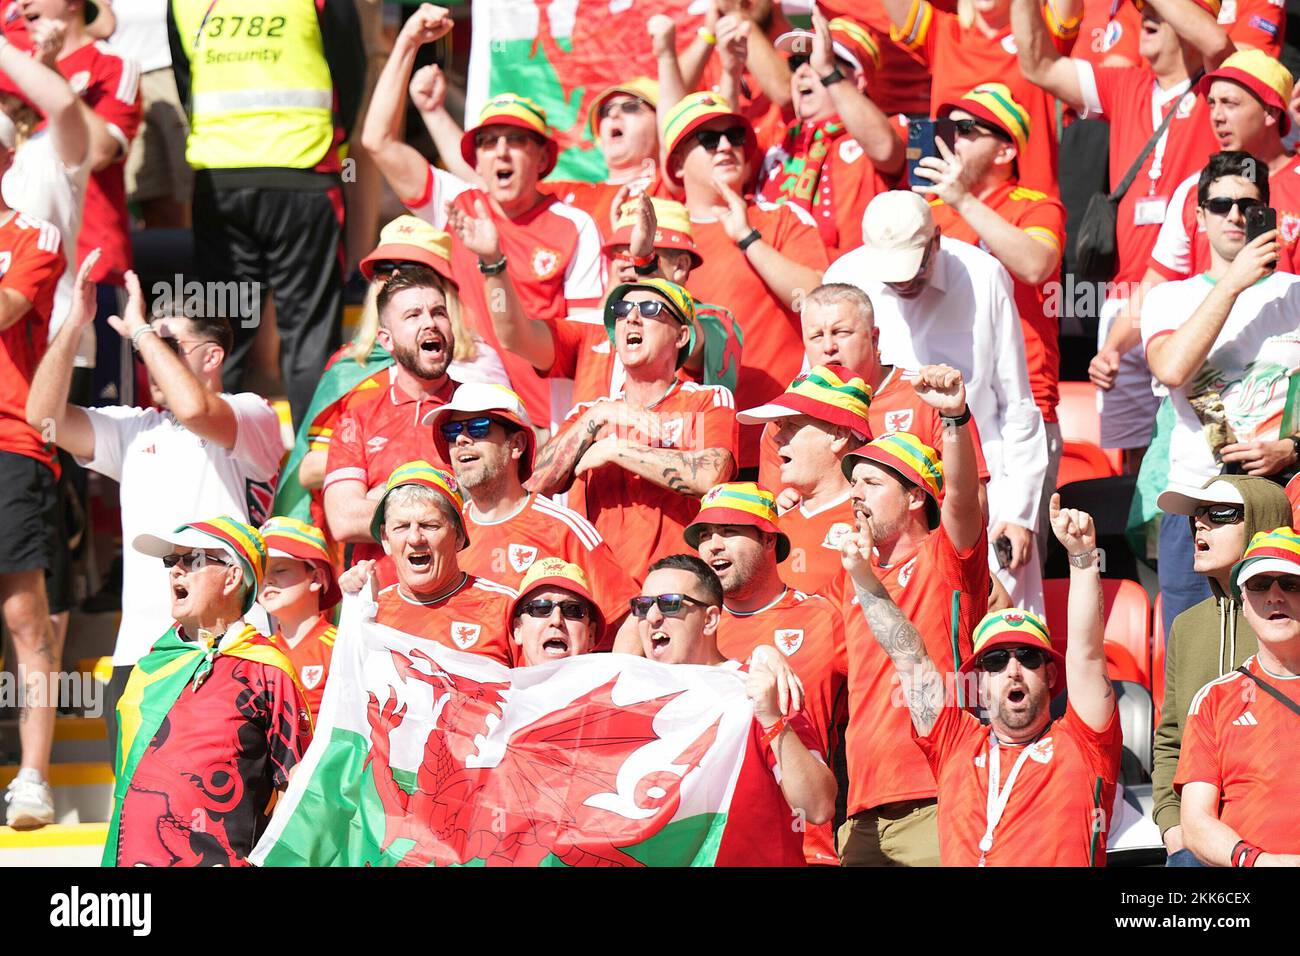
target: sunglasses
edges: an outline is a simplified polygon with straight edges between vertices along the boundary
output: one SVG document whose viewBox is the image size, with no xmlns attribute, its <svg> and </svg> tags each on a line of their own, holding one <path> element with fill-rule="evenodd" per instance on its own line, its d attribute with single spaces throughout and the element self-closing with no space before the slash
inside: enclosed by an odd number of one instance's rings
<svg viewBox="0 0 1300 956">
<path fill-rule="evenodd" d="M 720 130 L 703 130 L 696 133 L 696 139 L 707 151 L 712 152 L 717 150 L 724 135 L 731 146 L 740 146 L 745 142 L 746 130 L 743 126 L 737 125 Z"/>
<path fill-rule="evenodd" d="M 1268 205 L 1259 199 L 1224 197 L 1215 197 L 1206 200 L 1201 204 L 1203 209 L 1217 216 L 1227 216 L 1234 207 L 1238 208 L 1243 216 L 1255 208 L 1264 208 Z"/>
<path fill-rule="evenodd" d="M 788 67 L 791 72 L 795 72 L 805 64 L 810 62 L 810 54 L 791 54 L 787 61 Z"/>
<path fill-rule="evenodd" d="M 495 420 L 487 415 L 464 420 L 447 422 L 440 424 L 440 431 L 444 439 L 449 443 L 455 440 L 462 432 L 466 432 L 473 439 L 481 439 L 487 437 Z"/>
<path fill-rule="evenodd" d="M 231 562 L 208 554 L 202 551 L 192 551 L 180 553 L 174 553 L 162 557 L 162 562 L 165 568 L 170 570 L 179 564 L 184 572 L 199 570 L 210 565 L 232 566 Z"/>
<path fill-rule="evenodd" d="M 175 337 L 158 334 L 157 337 L 175 354 L 180 357 L 185 357 L 202 346 L 217 343 L 212 340 L 202 340 L 186 348 Z M 138 363 L 144 364 L 144 357 L 137 351 L 133 356 Z"/>
<path fill-rule="evenodd" d="M 535 599 L 521 606 L 521 610 L 529 616 L 536 618 L 549 618 L 554 610 L 558 605 L 564 620 L 579 621 L 588 619 L 590 612 L 588 605 L 580 601 L 567 600 L 559 602 L 547 599 Z"/>
<path fill-rule="evenodd" d="M 1292 575 L 1283 575 L 1281 576 L 1258 576 L 1248 579 L 1243 586 L 1245 590 L 1256 593 L 1268 592 L 1276 582 L 1284 592 L 1291 593 L 1300 592 L 1300 577 Z"/>
<path fill-rule="evenodd" d="M 707 603 L 684 594 L 670 593 L 653 596 L 639 596 L 631 598 L 629 602 L 632 614 L 637 618 L 642 619 L 646 617 L 652 606 L 657 605 L 661 613 L 667 616 L 675 616 L 683 613 L 685 603 L 701 607 L 709 607 Z"/>
<path fill-rule="evenodd" d="M 1215 504 L 1197 506 L 1191 516 L 1193 523 L 1199 518 L 1205 519 L 1209 524 L 1219 526 L 1239 523 L 1244 520 L 1244 506 Z"/>
<path fill-rule="evenodd" d="M 953 120 L 957 134 L 961 136 L 968 136 L 989 135 L 1010 142 L 1010 138 L 1004 131 L 982 125 L 979 121 L 969 118 Z"/>
<path fill-rule="evenodd" d="M 598 120 L 603 120 L 610 117 L 616 112 L 620 112 L 626 115 L 634 115 L 649 107 L 641 99 L 630 98 L 619 102 L 609 102 L 603 103 L 597 113 Z"/>
<path fill-rule="evenodd" d="M 504 138 L 509 148 L 521 148 L 529 141 L 535 139 L 533 134 L 520 130 L 510 132 L 495 134 L 484 131 L 477 133 L 474 138 L 474 144 L 476 149 L 496 148 L 499 141 Z"/>
<path fill-rule="evenodd" d="M 658 300 L 645 300 L 637 302 L 626 300 L 621 300 L 611 304 L 611 308 L 616 318 L 625 319 L 636 309 L 643 318 L 655 318 L 666 312 L 670 318 L 679 321 L 676 313 L 669 304 Z"/>
<path fill-rule="evenodd" d="M 982 670 L 989 673 L 998 673 L 1005 669 L 1013 655 L 1022 667 L 1032 670 L 1036 670 L 1048 661 L 1048 657 L 1044 652 L 1038 649 L 1029 647 L 1017 647 L 1012 649 L 1002 648 L 991 650 L 981 656 L 976 665 Z"/>
</svg>

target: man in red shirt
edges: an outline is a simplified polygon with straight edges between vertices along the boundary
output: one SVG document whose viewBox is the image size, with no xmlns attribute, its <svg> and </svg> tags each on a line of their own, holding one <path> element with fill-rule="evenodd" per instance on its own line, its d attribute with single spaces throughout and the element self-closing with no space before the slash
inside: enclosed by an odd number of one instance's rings
<svg viewBox="0 0 1300 956">
<path fill-rule="evenodd" d="M 820 365 L 798 375 L 784 393 L 764 405 L 739 412 L 736 419 L 743 424 L 774 423 L 772 440 L 780 467 L 772 488 L 791 488 L 800 496 L 799 506 L 783 513 L 780 524 L 789 541 L 792 560 L 781 570 L 780 578 L 787 584 L 805 593 L 823 593 L 840 574 L 839 545 L 841 537 L 854 527 L 849 485 L 840 471 L 841 457 L 869 441 L 873 435 L 867 413 L 872 399 L 870 388 L 847 368 L 837 365 Z"/>
<path fill-rule="evenodd" d="M 856 525 L 869 527 L 874 545 L 873 572 L 910 620 L 916 622 L 928 653 L 948 673 L 970 648 L 971 633 L 987 609 L 989 589 L 986 524 L 980 509 L 973 436 L 960 372 L 943 366 L 921 368 L 915 390 L 943 416 L 943 457 L 908 432 L 885 435 L 842 460 L 843 475 L 851 482 Z M 939 849 L 935 778 L 919 751 L 910 747 L 907 713 L 898 705 L 895 670 L 872 636 L 847 575 L 837 579 L 849 658 L 850 716 L 847 735 L 849 782 L 848 819 L 841 829 L 839 845 L 843 865 L 938 865 Z"/>
<path fill-rule="evenodd" d="M 1033 128 L 1030 114 L 1002 83 L 984 83 L 940 107 L 937 115 L 951 118 L 958 128 L 953 150 L 938 140 L 941 157 L 921 159 L 917 175 L 931 182 L 912 191 L 931 196 L 933 221 L 945 236 L 974 244 L 994 255 L 1011 276 L 1024 340 L 1031 391 L 1044 420 L 1048 452 L 1037 534 L 1046 541 L 1047 503 L 1055 486 L 1063 446 L 1057 412 L 1060 357 L 1058 318 L 1048 306 L 1048 283 L 1057 283 L 1065 234 L 1065 210 L 1059 199 L 1020 185 L 1018 166 L 1032 137 L 1050 135 L 1047 129 Z"/>
<path fill-rule="evenodd" d="M 1231 0 L 1213 5 L 1220 7 L 1216 18 L 1238 50 L 1256 49 L 1275 59 L 1281 55 L 1286 18 L 1285 5 L 1272 0 Z M 1141 7 L 1141 0 L 1136 1 Z"/>
<path fill-rule="evenodd" d="M 1044 622 L 1030 611 L 1014 609 L 988 614 L 974 632 L 973 649 L 955 676 L 959 696 L 977 673 L 979 702 L 990 712 L 989 728 L 950 699 L 947 691 L 950 672 L 929 655 L 925 641 L 874 571 L 872 522 L 863 522 L 861 530 L 845 539 L 844 560 L 869 628 L 897 671 L 901 694 L 911 715 L 911 733 L 938 780 L 940 861 L 946 866 L 1105 866 L 1105 839 L 1120 765 L 1122 733 L 1104 654 L 1100 565 L 1091 515 L 1061 508 L 1053 495 L 1052 528 L 1071 557 L 1070 638 L 1065 656 L 1054 648 Z M 1070 690 L 1065 717 L 1052 720 L 1050 698 L 1066 687 Z"/>
<path fill-rule="evenodd" d="M 682 532 L 695 516 L 695 499 L 734 474 L 736 453 L 736 427 L 733 394 L 722 386 L 700 386 L 677 377 L 688 352 L 694 300 L 682 287 L 658 278 L 615 287 L 606 304 L 606 323 L 628 376 L 621 395 L 577 407 L 540 455 L 526 489 L 546 494 L 566 490 L 577 480 L 568 501 L 588 517 L 607 541 L 616 542 L 616 549 L 632 578 L 643 581 L 648 564 L 679 547 Z"/>
<path fill-rule="evenodd" d="M 1215 71 L 1203 77 L 1198 88 L 1205 91 L 1215 136 L 1222 151 L 1246 151 L 1268 166 L 1270 205 L 1276 210 L 1282 250 L 1277 266 L 1278 271 L 1300 273 L 1300 156 L 1287 151 L 1282 142 L 1292 125 L 1288 110 L 1294 85 L 1290 72 L 1280 63 L 1257 49 L 1235 52 Z M 1197 172 L 1188 176 L 1176 189 L 1154 247 L 1143 283 L 1144 293 L 1160 282 L 1187 278 L 1210 268 L 1209 244 L 1204 229 L 1197 225 Z"/>
<path fill-rule="evenodd" d="M 1020 69 L 1029 80 L 1087 118 L 1100 117 L 1110 121 L 1109 182 L 1117 185 L 1171 109 L 1174 115 L 1161 138 L 1147 156 L 1117 208 L 1117 269 L 1100 314 L 1099 353 L 1105 357 L 1105 375 L 1094 367 L 1093 379 L 1103 391 L 1101 410 L 1101 445 L 1106 448 L 1145 449 L 1150 439 L 1157 402 L 1151 392 L 1149 370 L 1139 347 L 1140 295 L 1134 295 L 1176 186 L 1194 171 L 1198 171 L 1215 147 L 1204 98 L 1191 89 L 1191 78 L 1201 67 L 1212 70 L 1232 51 L 1231 43 L 1205 7 L 1192 0 L 1154 0 L 1144 6 L 1140 49 L 1145 62 L 1141 67 L 1097 67 L 1083 59 L 1072 59 L 1053 47 L 1034 0 L 1012 0 L 1012 22 Z"/>
<path fill-rule="evenodd" d="M 787 127 L 782 142 L 767 153 L 760 179 L 760 196 L 769 203 L 792 202 L 812 215 L 827 251 L 828 261 L 862 244 L 862 211 L 873 196 L 892 187 L 904 169 L 904 146 L 896 127 L 867 95 L 880 65 L 878 46 L 865 27 L 846 17 L 828 21 L 815 5 L 812 16 L 815 32 L 793 31 L 777 39 L 776 48 L 789 54 L 794 121 Z"/>
<path fill-rule="evenodd" d="M 373 538 L 393 560 L 397 582 L 377 591 L 375 622 L 468 653 L 481 654 L 510 667 L 513 663 L 513 643 L 508 631 L 510 609 L 516 596 L 515 590 L 461 570 L 457 554 L 469 544 L 462 517 L 463 499 L 455 477 L 430 465 L 427 461 L 411 461 L 394 470 L 377 505 L 371 527 Z M 367 559 L 345 572 L 339 583 L 346 594 L 359 593 L 368 579 L 377 588 L 373 562 Z"/>
<path fill-rule="evenodd" d="M 459 555 L 459 564 L 467 571 L 515 589 L 541 559 L 559 558 L 580 568 L 591 583 L 610 636 L 616 632 L 627 612 L 626 599 L 636 591 L 636 584 L 594 526 L 582 516 L 546 496 L 525 491 L 522 484 L 532 475 L 535 449 L 534 432 L 518 395 L 502 386 L 484 383 L 461 384 L 450 402 L 431 413 L 429 420 L 440 459 L 449 461 L 458 481 L 471 500 L 462 514 L 472 543 Z"/>
<path fill-rule="evenodd" d="M 65 266 L 58 229 L 9 209 L 0 198 L 0 513 L 4 513 L 6 530 L 0 543 L 0 604 L 6 629 L 13 636 L 19 669 L 35 678 L 31 686 L 44 690 L 59 665 L 63 634 L 52 629 L 45 575 L 61 557 L 54 550 L 65 546 L 56 541 L 58 459 L 49 434 L 40 434 L 27 422 L 26 407 L 31 379 L 47 345 L 54 292 Z M 7 812 L 7 825 L 28 829 L 54 822 L 51 794 L 45 781 L 54 729 L 55 703 L 42 692 L 25 700 L 20 723 L 22 766 L 12 786 L 18 794 Z M 12 124 L 0 131 L 0 176 L 13 163 L 14 133 Z"/>
<path fill-rule="evenodd" d="M 665 121 L 666 173 L 670 181 L 683 189 L 703 264 L 691 275 L 691 287 L 701 300 L 725 304 L 745 328 L 745 344 L 736 394 L 742 407 L 754 407 L 779 392 L 799 372 L 800 358 L 797 311 L 797 298 L 817 285 L 828 262 L 823 244 L 809 215 L 789 202 L 774 207 L 744 198 L 758 170 L 759 157 L 755 135 L 745 119 L 716 94 L 700 93 L 688 96 L 671 110 Z M 757 469 L 759 430 L 748 428 L 742 436 L 738 465 L 743 469 Z"/>
<path fill-rule="evenodd" d="M 1186 845 L 1205 864 L 1217 866 L 1300 866 L 1300 828 L 1296 827 L 1295 808 L 1300 797 L 1300 776 L 1294 771 L 1300 756 L 1300 590 L 1300 536 L 1289 526 L 1257 534 L 1233 572 L 1233 592 L 1258 639 L 1258 652 L 1237 669 L 1201 688 L 1188 713 L 1174 786 L 1181 796 L 1181 819 Z"/>
<path fill-rule="evenodd" d="M 591 216 L 539 188 L 540 180 L 554 168 L 558 151 L 543 110 L 532 100 L 513 94 L 500 94 L 485 104 L 477 125 L 463 133 L 459 154 L 485 185 L 482 189 L 432 165 L 402 139 L 402 123 L 407 85 L 419 47 L 442 37 L 453 27 L 448 10 L 425 3 L 408 19 L 377 82 L 365 121 L 362 142 L 399 198 L 416 215 L 454 234 L 452 262 L 472 326 L 500 354 L 514 389 L 523 397 L 532 420 L 550 424 L 561 420 L 570 405 L 566 396 L 555 394 L 525 360 L 501 348 L 483 283 L 468 281 L 476 269 L 488 276 L 507 272 L 527 315 L 548 323 L 592 320 L 602 291 L 600 233 Z M 455 221 L 463 217 L 490 218 L 499 236 L 500 258 L 489 262 L 469 249 Z"/>
<path fill-rule="evenodd" d="M 414 265 L 401 271 L 386 283 L 375 302 L 380 322 L 377 340 L 391 352 L 396 362 L 386 372 L 389 384 L 383 398 L 374 397 L 372 389 L 355 389 L 342 400 L 338 423 L 331 437 L 323 488 L 325 513 L 331 537 L 337 542 L 356 545 L 351 558 L 382 558 L 368 533 L 375 505 L 390 474 L 402 462 L 419 459 L 441 462 L 431 431 L 423 424 L 428 413 L 451 398 L 455 386 L 446 373 L 456 346 L 446 304 L 444 280 L 430 269 Z"/>
<path fill-rule="evenodd" d="M 257 601 L 273 622 L 273 638 L 293 667 L 305 694 L 305 701 L 314 722 L 318 715 L 324 692 L 337 631 L 330 614 L 342 598 L 324 535 L 321 530 L 294 518 L 277 516 L 268 520 L 260 530 L 267 549 L 267 562 Z"/>
<path fill-rule="evenodd" d="M 609 632 L 604 617 L 581 566 L 557 557 L 547 557 L 533 564 L 521 581 L 517 597 L 512 606 L 510 616 L 516 661 L 525 666 L 534 666 L 595 651 Z M 627 607 L 626 600 L 620 600 L 624 615 Z"/>
<path fill-rule="evenodd" d="M 785 656 L 804 687 L 801 711 L 813 726 L 822 753 L 835 753 L 839 742 L 839 730 L 847 716 L 847 665 L 842 617 L 828 600 L 786 586 L 778 570 L 791 554 L 791 540 L 778 528 L 775 502 L 771 493 L 748 482 L 718 485 L 705 494 L 697 520 L 685 529 L 684 539 L 714 571 L 722 584 L 724 600 L 717 638 L 718 651 L 729 659 L 748 660 L 758 646 L 774 645 Z M 832 828 L 825 824 L 808 828 L 803 840 L 808 864 L 838 865 Z"/>
</svg>

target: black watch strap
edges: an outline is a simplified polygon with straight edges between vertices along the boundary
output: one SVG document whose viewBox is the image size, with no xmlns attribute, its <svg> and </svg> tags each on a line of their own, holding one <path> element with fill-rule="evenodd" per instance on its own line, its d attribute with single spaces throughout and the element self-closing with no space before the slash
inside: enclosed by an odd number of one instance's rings
<svg viewBox="0 0 1300 956">
<path fill-rule="evenodd" d="M 737 246 L 742 252 L 748 249 L 748 247 L 758 241 L 762 238 L 760 231 L 754 227 L 749 233 L 737 241 Z"/>
<path fill-rule="evenodd" d="M 847 78 L 839 69 L 836 65 L 829 73 L 819 78 L 823 86 L 826 87 L 842 81 Z"/>
<path fill-rule="evenodd" d="M 968 404 L 959 416 L 953 417 L 941 416 L 941 422 L 943 427 L 958 427 L 968 423 L 972 417 Z"/>
<path fill-rule="evenodd" d="M 503 254 L 498 261 L 490 264 L 486 264 L 480 259 L 478 263 L 479 272 L 487 276 L 497 275 L 505 271 L 507 264 L 507 257 Z"/>
</svg>

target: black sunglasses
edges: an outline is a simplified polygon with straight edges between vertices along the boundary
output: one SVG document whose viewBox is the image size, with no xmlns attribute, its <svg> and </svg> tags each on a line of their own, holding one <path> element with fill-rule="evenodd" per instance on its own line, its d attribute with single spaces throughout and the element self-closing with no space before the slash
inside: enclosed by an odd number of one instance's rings
<svg viewBox="0 0 1300 956">
<path fill-rule="evenodd" d="M 1244 217 L 1253 208 L 1263 208 L 1268 205 L 1261 200 L 1250 198 L 1214 197 L 1206 200 L 1201 204 L 1203 209 L 1217 216 L 1227 216 L 1235 205 Z"/>
<path fill-rule="evenodd" d="M 1244 506 L 1219 504 L 1207 504 L 1196 507 L 1190 517 L 1194 525 L 1196 518 L 1203 518 L 1209 523 L 1217 526 L 1235 524 L 1244 520 Z"/>
<path fill-rule="evenodd" d="M 645 318 L 655 318 L 666 312 L 673 319 L 680 321 L 676 313 L 669 304 L 658 300 L 644 300 L 637 302 L 626 300 L 621 300 L 611 304 L 611 309 L 616 317 L 621 319 L 629 317 L 634 309 L 638 310 L 641 316 Z"/>
<path fill-rule="evenodd" d="M 737 125 L 720 130 L 701 130 L 695 134 L 698 141 L 707 151 L 712 152 L 717 150 L 724 135 L 731 146 L 740 146 L 744 144 L 746 133 L 745 127 Z"/>
<path fill-rule="evenodd" d="M 487 436 L 495 420 L 487 415 L 464 420 L 445 422 L 440 425 L 440 430 L 444 439 L 449 443 L 455 440 L 463 431 L 468 433 L 469 437 L 475 439 L 481 439 Z"/>
<path fill-rule="evenodd" d="M 791 54 L 788 58 L 787 62 L 789 70 L 793 73 L 805 64 L 810 62 L 810 54 Z"/>
<path fill-rule="evenodd" d="M 988 651 L 980 657 L 977 663 L 980 669 L 989 673 L 998 673 L 1006 668 L 1013 654 L 1022 667 L 1035 671 L 1047 661 L 1047 655 L 1041 650 L 1030 647 L 1017 647 L 1012 649 L 1000 648 Z"/>
<path fill-rule="evenodd" d="M 181 553 L 175 553 L 163 556 L 161 560 L 165 568 L 169 570 L 178 565 L 185 571 L 199 570 L 209 565 L 220 565 L 226 567 L 232 567 L 231 562 L 208 554 L 202 551 L 192 551 Z"/>
<path fill-rule="evenodd" d="M 1002 130 L 986 126 L 974 119 L 967 118 L 953 120 L 954 126 L 958 135 L 964 136 L 979 135 L 990 135 L 1008 142 L 1012 141 L 1011 137 Z"/>
<path fill-rule="evenodd" d="M 1282 575 L 1280 576 L 1258 576 L 1248 579 L 1243 586 L 1245 590 L 1257 593 L 1261 593 L 1269 591 L 1274 583 L 1278 584 L 1284 592 L 1291 593 L 1300 592 L 1300 577 L 1292 575 Z"/>
<path fill-rule="evenodd" d="M 627 115 L 633 115 L 649 107 L 643 100 L 631 98 L 618 102 L 609 102 L 603 103 L 597 112 L 598 120 L 606 119 L 617 111 Z"/>
<path fill-rule="evenodd" d="M 632 614 L 638 618 L 645 618 L 653 605 L 657 605 L 661 613 L 667 616 L 673 616 L 683 613 L 684 605 L 688 603 L 695 606 L 708 607 L 707 602 L 700 601 L 688 595 L 676 593 L 670 593 L 651 596 L 644 595 L 631 598 L 629 602 Z"/>
<path fill-rule="evenodd" d="M 558 606 L 564 619 L 573 621 L 586 620 L 589 616 L 589 607 L 584 602 L 572 600 L 556 601 L 545 599 L 535 599 L 521 606 L 523 612 L 534 618 L 549 618 L 552 614 L 554 608 Z"/>
</svg>

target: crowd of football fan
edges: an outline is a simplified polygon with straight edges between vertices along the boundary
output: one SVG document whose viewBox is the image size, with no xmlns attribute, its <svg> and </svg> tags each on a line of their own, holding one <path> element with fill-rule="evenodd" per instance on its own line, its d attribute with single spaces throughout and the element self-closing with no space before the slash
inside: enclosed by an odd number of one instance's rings
<svg viewBox="0 0 1300 956">
<path fill-rule="evenodd" d="M 125 0 L 10 0 L 0 41 L 0 599 L 17 666 L 36 676 L 60 669 L 71 599 L 69 550 L 88 470 L 118 483 L 122 534 L 121 618 L 108 690 L 119 777 L 107 860 L 123 865 L 243 861 L 307 746 L 328 679 L 339 603 L 354 594 L 383 625 L 517 668 L 600 651 L 640 655 L 665 664 L 743 664 L 756 750 L 771 768 L 775 794 L 810 823 L 795 859 L 830 865 L 1104 865 L 1124 739 L 1104 644 L 1102 556 L 1092 515 L 1058 496 L 1061 289 L 1067 213 L 1108 282 L 1089 376 L 1098 390 L 1102 448 L 1123 450 L 1123 472 L 1160 491 L 1157 563 L 1168 651 L 1153 763 L 1155 814 L 1172 865 L 1298 865 L 1300 857 L 1300 540 L 1284 484 L 1300 460 L 1300 158 L 1291 150 L 1300 103 L 1280 56 L 1286 15 L 1276 0 L 825 0 L 801 31 L 767 0 L 714 0 L 692 37 L 661 13 L 646 22 L 656 76 L 610 76 L 588 119 L 609 175 L 601 183 L 554 179 L 559 140 L 527 90 L 495 94 L 463 131 L 447 107 L 448 75 L 416 58 L 454 29 L 449 10 L 424 3 L 376 54 L 377 5 L 359 0 L 170 0 L 165 13 Z M 195 276 L 269 289 L 296 441 L 289 450 L 267 397 L 244 389 L 258 325 L 228 311 L 152 302 L 132 267 L 128 200 L 149 227 L 192 227 Z M 354 259 L 369 288 L 353 340 L 339 348 L 346 256 L 341 175 L 350 152 L 407 207 Z M 21 713 L 22 766 L 5 795 L 10 826 L 39 828 L 55 818 L 47 779 L 56 702 L 33 699 Z M 1069 562 L 1068 636 L 1045 625 L 1043 566 L 1054 538 Z M 180 669 L 177 695 L 140 736 L 143 686 Z M 216 774 L 238 778 L 218 825 L 194 826 Z M 433 165 L 404 129 L 412 106 L 437 152 Z M 133 352 L 149 394 L 131 402 Z"/>
</svg>

